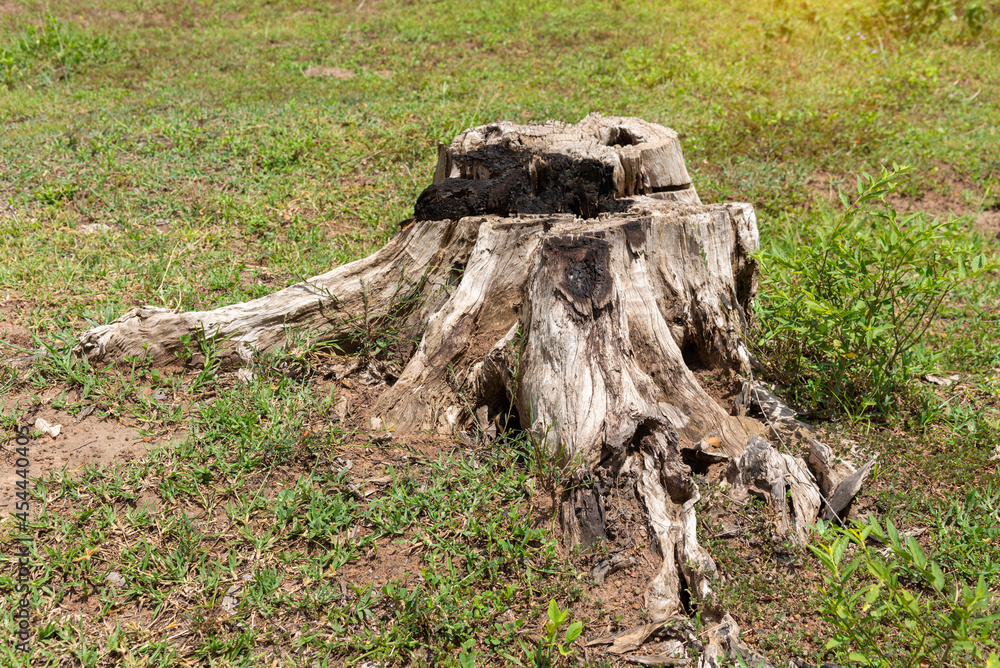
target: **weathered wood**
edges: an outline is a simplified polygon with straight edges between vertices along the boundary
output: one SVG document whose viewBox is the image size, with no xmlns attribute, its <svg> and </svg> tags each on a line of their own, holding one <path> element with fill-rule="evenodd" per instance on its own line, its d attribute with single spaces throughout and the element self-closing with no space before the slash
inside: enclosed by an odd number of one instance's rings
<svg viewBox="0 0 1000 668">
<path fill-rule="evenodd" d="M 698 663 L 698 668 L 721 668 L 734 665 L 734 660 L 739 662 L 735 665 L 746 666 L 750 668 L 776 668 L 765 657 L 761 656 L 745 647 L 739 640 L 740 631 L 738 623 L 727 613 L 722 615 L 720 621 L 708 627 L 704 633 L 706 641 Z"/>
<path fill-rule="evenodd" d="M 816 477 L 820 491 L 825 497 L 829 498 L 840 483 L 855 473 L 855 469 L 853 465 L 836 457 L 830 447 L 814 439 L 809 439 L 810 448 L 808 456 L 808 463 Z"/>
<path fill-rule="evenodd" d="M 132 309 L 113 322 L 87 331 L 80 338 L 77 351 L 93 363 L 117 362 L 132 357 L 147 360 L 156 365 L 173 365 L 184 352 L 183 336 L 196 337 L 203 334 L 216 340 L 224 354 L 237 363 L 251 359 L 255 350 L 267 350 L 285 345 L 290 332 L 298 332 L 313 339 L 341 339 L 352 335 L 351 321 L 363 314 L 363 295 L 367 295 L 370 313 L 381 314 L 411 291 L 416 291 L 422 299 L 422 307 L 411 317 L 415 321 L 425 318 L 437 308 L 445 297 L 439 287 L 451 281 L 452 267 L 464 264 L 468 254 L 468 240 L 462 238 L 463 227 L 457 221 L 432 221 L 406 229 L 375 254 L 261 298 L 212 310 L 177 313 L 149 306 Z"/>
<path fill-rule="evenodd" d="M 755 436 L 750 440 L 741 456 L 730 464 L 726 477 L 733 488 L 732 497 L 738 501 L 745 499 L 749 493 L 768 501 L 777 513 L 777 527 L 780 534 L 788 535 L 791 528 L 796 532 L 791 535 L 803 543 L 807 542 L 807 527 L 816 520 L 821 503 L 819 490 L 803 459 L 778 452 L 765 439 Z M 786 501 L 786 491 L 790 497 L 791 509 Z"/>
<path fill-rule="evenodd" d="M 571 544 L 578 545 L 584 550 L 588 550 L 600 540 L 606 538 L 605 525 L 605 510 L 600 486 L 593 486 L 588 488 L 579 488 L 571 492 L 568 502 L 562 504 L 561 509 L 563 526 L 569 527 L 576 534 L 567 537 Z"/>
<path fill-rule="evenodd" d="M 695 371 L 750 375 L 750 357 L 741 337 L 756 284 L 758 235 L 753 208 L 747 204 L 702 205 L 687 173 L 676 134 L 667 128 L 630 118 L 605 118 L 595 114 L 574 125 L 519 126 L 505 122 L 469 129 L 440 151 L 433 184 L 418 198 L 412 220 L 379 252 L 263 298 L 206 312 L 174 313 L 146 306 L 82 335 L 77 351 L 94 362 L 120 361 L 132 355 L 167 365 L 184 352 L 182 337 L 204 335 L 220 342 L 234 364 L 250 359 L 256 351 L 287 345 L 290 330 L 313 341 L 354 337 L 359 317 L 375 322 L 391 311 L 420 335 L 420 342 L 395 381 L 378 397 L 374 421 L 395 433 L 463 430 L 499 415 L 514 416 L 566 477 L 559 516 L 568 543 L 588 545 L 604 536 L 603 489 L 582 484 L 599 469 L 617 484 L 630 484 L 644 508 L 662 564 L 646 591 L 646 607 L 655 622 L 684 611 L 683 599 L 708 600 L 715 563 L 697 542 L 695 508 L 700 494 L 681 451 L 706 464 L 730 460 L 730 478 L 745 493 L 756 490 L 784 503 L 784 489 L 792 489 L 794 519 L 785 522 L 801 536 L 819 508 L 816 484 L 802 462 L 774 451 L 759 437 L 764 426 L 719 404 L 700 386 Z M 709 657 L 735 645 L 738 628 L 723 611 L 706 608 L 701 619 L 712 625 Z"/>
<path fill-rule="evenodd" d="M 860 490 L 875 462 L 873 459 L 838 484 L 833 493 L 828 499 L 828 503 L 823 517 L 827 520 L 837 519 L 843 520 L 842 514 Z"/>
<path fill-rule="evenodd" d="M 693 661 L 689 658 L 663 654 L 647 655 L 630 655 L 625 655 L 625 659 L 630 662 L 642 665 L 657 666 L 687 666 Z"/>
<path fill-rule="evenodd" d="M 820 491 L 825 500 L 823 512 L 823 520 L 844 520 L 842 514 L 857 494 L 875 464 L 875 458 L 856 470 L 852 463 L 836 457 L 830 447 L 814 439 L 810 439 L 809 464 L 817 479 Z"/>
</svg>

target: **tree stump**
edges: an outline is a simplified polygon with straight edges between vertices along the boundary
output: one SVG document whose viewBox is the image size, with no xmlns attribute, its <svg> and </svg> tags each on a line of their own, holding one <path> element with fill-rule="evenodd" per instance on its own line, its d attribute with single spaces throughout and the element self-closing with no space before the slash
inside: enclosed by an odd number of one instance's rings
<svg viewBox="0 0 1000 668">
<path fill-rule="evenodd" d="M 749 356 L 741 337 L 756 287 L 758 232 L 750 204 L 701 204 L 687 172 L 675 132 L 634 118 L 606 118 L 594 113 L 575 125 L 497 123 L 471 129 L 440 149 L 434 181 L 417 199 L 414 215 L 393 240 L 375 254 L 259 299 L 206 312 L 174 313 L 151 307 L 133 309 L 114 322 L 83 333 L 77 350 L 92 361 L 104 363 L 134 355 L 169 364 L 183 348 L 181 336 L 203 333 L 225 343 L 232 362 L 246 361 L 257 351 L 283 345 L 293 329 L 316 340 L 350 338 L 358 318 L 395 312 L 423 333 L 417 348 L 374 407 L 383 424 L 398 434 L 463 429 L 476 419 L 513 414 L 563 471 L 560 520 L 569 543 L 587 545 L 605 534 L 602 495 L 586 482 L 595 475 L 633 481 L 663 562 L 646 593 L 646 606 L 653 621 L 683 612 L 684 590 L 705 600 L 715 562 L 697 543 L 694 505 L 700 497 L 682 450 L 717 461 L 738 460 L 750 438 L 764 432 L 759 422 L 729 414 L 701 386 L 693 370 L 749 374 Z M 713 637 L 717 655 L 738 629 L 717 610 L 720 631 Z"/>
</svg>

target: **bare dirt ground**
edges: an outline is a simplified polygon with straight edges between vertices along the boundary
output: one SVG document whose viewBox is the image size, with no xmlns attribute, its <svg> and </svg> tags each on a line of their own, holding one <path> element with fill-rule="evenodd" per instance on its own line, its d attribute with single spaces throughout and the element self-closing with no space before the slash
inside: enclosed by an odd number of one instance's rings
<svg viewBox="0 0 1000 668">
<path fill-rule="evenodd" d="M 32 478 L 45 477 L 57 471 L 74 471 L 85 465 L 99 466 L 142 456 L 150 445 L 150 439 L 142 437 L 136 429 L 125 426 L 116 420 L 103 419 L 92 413 L 81 419 L 50 406 L 51 396 L 44 397 L 37 405 L 31 396 L 22 396 L 13 400 L 24 413 L 24 423 L 31 427 L 39 417 L 51 425 L 61 425 L 60 433 L 55 437 L 45 434 L 29 443 L 30 474 Z M 0 452 L 0 514 L 14 513 L 16 483 L 20 478 L 15 467 L 17 457 L 11 440 Z M 37 510 L 38 505 L 33 503 L 33 509 Z"/>
<path fill-rule="evenodd" d="M 948 186 L 945 191 L 927 191 L 918 197 L 912 197 L 900 194 L 890 198 L 890 203 L 902 214 L 923 212 L 945 218 L 950 216 L 963 217 L 968 216 L 974 218 L 976 230 L 992 237 L 1000 239 L 1000 200 L 983 199 L 979 202 L 971 201 L 970 193 L 976 190 L 971 184 L 958 178 L 944 176 L 944 183 Z M 830 204 L 837 205 L 837 186 L 849 192 L 852 184 L 837 181 L 830 175 L 818 172 L 808 180 L 807 186 L 813 193 Z"/>
<path fill-rule="evenodd" d="M 8 296 L 0 300 L 0 346 L 5 350 L 0 350 L 0 357 L 6 357 L 6 353 L 10 352 L 10 346 L 21 348 L 30 348 L 32 341 L 29 330 L 20 324 L 18 313 L 20 309 L 28 305 L 27 301 Z M 9 344 L 4 347 L 3 343 Z"/>
</svg>

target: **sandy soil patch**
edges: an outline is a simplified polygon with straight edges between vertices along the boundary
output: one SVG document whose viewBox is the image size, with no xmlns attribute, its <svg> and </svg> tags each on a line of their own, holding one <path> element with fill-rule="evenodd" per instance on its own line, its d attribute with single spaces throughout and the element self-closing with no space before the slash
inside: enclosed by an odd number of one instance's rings
<svg viewBox="0 0 1000 668">
<path fill-rule="evenodd" d="M 137 458 L 145 454 L 150 445 L 137 431 L 112 420 L 103 419 L 97 416 L 95 411 L 79 420 L 68 413 L 43 404 L 26 412 L 22 423 L 32 427 L 38 417 L 53 425 L 61 425 L 60 433 L 55 437 L 46 434 L 32 440 L 28 446 L 31 478 L 46 477 L 53 472 L 62 470 L 73 471 L 87 465 L 108 465 L 114 462 Z M 15 443 L 13 439 L 0 446 L 0 516 L 14 511 L 16 484 L 19 479 L 15 465 L 18 458 Z M 37 512 L 38 504 L 32 503 L 32 510 Z"/>
<path fill-rule="evenodd" d="M 315 78 L 331 78 L 341 80 L 352 79 L 356 74 L 351 70 L 339 67 L 321 66 L 311 66 L 302 72 L 306 77 Z"/>
</svg>

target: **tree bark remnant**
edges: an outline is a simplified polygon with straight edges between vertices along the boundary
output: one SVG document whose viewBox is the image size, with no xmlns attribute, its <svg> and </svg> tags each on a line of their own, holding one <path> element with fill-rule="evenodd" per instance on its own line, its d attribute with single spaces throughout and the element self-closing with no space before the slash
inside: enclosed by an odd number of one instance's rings
<svg viewBox="0 0 1000 668">
<path fill-rule="evenodd" d="M 815 517 L 810 475 L 804 463 L 760 445 L 746 454 L 747 442 L 765 432 L 759 421 L 731 415 L 700 386 L 695 370 L 750 376 L 749 355 L 741 337 L 756 288 L 758 235 L 754 210 L 749 204 L 702 204 L 687 172 L 675 132 L 634 118 L 607 118 L 593 113 L 576 125 L 496 123 L 467 130 L 440 151 L 433 183 L 417 199 L 414 215 L 395 238 L 375 254 L 259 299 L 204 312 L 176 313 L 150 307 L 134 309 L 112 323 L 84 333 L 77 350 L 96 364 L 140 355 L 160 364 L 173 362 L 183 348 L 181 336 L 202 333 L 224 343 L 234 362 L 249 361 L 255 352 L 285 345 L 292 330 L 314 341 L 347 339 L 357 334 L 356 319 L 405 310 L 406 323 L 423 331 L 418 347 L 374 408 L 385 426 L 398 434 L 466 429 L 476 417 L 513 414 L 567 476 L 560 517 L 567 541 L 586 546 L 605 535 L 601 489 L 583 484 L 600 470 L 615 480 L 632 480 L 663 563 L 646 590 L 646 607 L 655 622 L 682 613 L 687 595 L 707 601 L 716 564 L 697 541 L 695 507 L 700 495 L 683 451 L 715 461 L 730 460 L 734 482 L 765 487 L 785 512 L 784 478 L 801 501 L 788 525 L 798 530 Z M 739 627 L 721 610 L 702 615 L 717 622 L 701 665 L 718 665 L 718 657 L 735 642 Z"/>
</svg>

